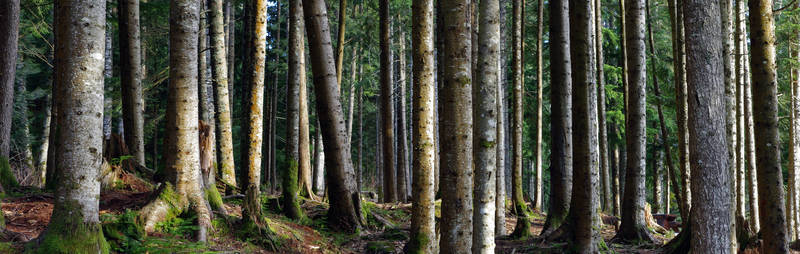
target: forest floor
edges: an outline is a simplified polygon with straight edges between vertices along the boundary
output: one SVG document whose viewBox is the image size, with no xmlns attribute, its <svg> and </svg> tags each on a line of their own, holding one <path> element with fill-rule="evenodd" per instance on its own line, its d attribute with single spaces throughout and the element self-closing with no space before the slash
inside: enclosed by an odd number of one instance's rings
<svg viewBox="0 0 800 254">
<path fill-rule="evenodd" d="M 262 239 L 243 239 L 236 231 L 236 219 L 241 217 L 241 199 L 237 197 L 224 199 L 228 216 L 216 216 L 212 224 L 214 228 L 209 231 L 209 242 L 205 244 L 193 242 L 193 235 L 196 229 L 192 215 L 186 215 L 161 223 L 157 226 L 158 232 L 144 236 L 136 225 L 136 211 L 146 204 L 152 194 L 147 191 L 123 190 L 105 191 L 100 197 L 101 218 L 105 235 L 115 253 L 402 253 L 402 248 L 409 238 L 410 214 L 411 204 L 378 204 L 368 201 L 363 203 L 366 225 L 360 233 L 347 235 L 330 231 L 325 225 L 326 204 L 318 201 L 303 200 L 302 207 L 307 218 L 297 221 L 290 220 L 280 214 L 276 195 L 266 195 L 263 199 L 264 214 L 269 220 L 269 226 L 276 234 L 277 250 L 270 250 Z M 47 227 L 53 208 L 53 196 L 33 188 L 12 190 L 2 201 L 2 210 L 8 230 L 18 234 L 8 242 L 0 242 L 0 253 L 18 253 L 23 251 L 27 242 L 39 236 Z M 497 241 L 497 253 L 561 253 L 565 247 L 563 243 L 543 243 L 535 237 L 524 240 L 512 240 L 501 237 Z M 613 253 L 658 253 L 660 243 L 665 243 L 675 234 L 670 231 L 669 235 L 653 234 L 659 243 L 643 245 L 625 245 L 613 244 L 607 245 Z M 531 232 L 535 236 L 539 234 L 544 223 L 544 214 L 534 213 Z M 613 226 L 605 225 L 602 230 L 602 236 L 608 243 L 616 232 Z M 512 215 L 506 215 L 505 232 L 512 232 L 516 221 Z M 437 218 L 439 214 L 439 202 L 437 202 Z"/>
</svg>

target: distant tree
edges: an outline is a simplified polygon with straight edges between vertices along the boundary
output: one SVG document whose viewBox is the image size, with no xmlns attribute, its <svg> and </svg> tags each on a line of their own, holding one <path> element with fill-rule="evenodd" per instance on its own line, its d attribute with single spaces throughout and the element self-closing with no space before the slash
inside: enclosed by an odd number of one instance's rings
<svg viewBox="0 0 800 254">
<path fill-rule="evenodd" d="M 302 210 L 299 205 L 299 195 L 298 182 L 300 162 L 300 145 L 299 141 L 300 135 L 300 90 L 306 86 L 304 84 L 306 79 L 305 68 L 305 61 L 303 27 L 303 6 L 301 0 L 291 0 L 289 3 L 289 28 L 288 73 L 287 96 L 288 113 L 287 120 L 287 150 L 289 161 L 289 165 L 287 169 L 283 174 L 282 189 L 283 210 L 287 217 L 294 219 L 300 219 L 303 215 Z"/>
<path fill-rule="evenodd" d="M 513 113 L 511 125 L 512 155 L 512 200 L 514 208 L 514 212 L 517 217 L 517 222 L 512 236 L 519 238 L 523 238 L 530 235 L 530 220 L 528 217 L 529 210 L 525 202 L 522 186 L 522 172 L 523 168 L 522 155 L 522 139 L 523 117 L 523 86 L 524 80 L 522 58 L 523 37 L 522 36 L 524 23 L 523 20 L 523 1 L 513 1 L 512 34 L 512 50 L 513 100 L 512 104 L 513 108 Z"/>
<path fill-rule="evenodd" d="M 380 92 L 381 142 L 381 152 L 383 176 L 383 202 L 390 203 L 397 202 L 397 181 L 395 177 L 395 165 L 394 132 L 393 109 L 392 56 L 390 36 L 390 25 L 389 4 L 389 0 L 381 0 L 380 3 Z"/>
<path fill-rule="evenodd" d="M 137 163 L 144 165 L 145 161 L 144 146 L 144 102 L 142 84 L 142 71 L 141 46 L 139 26 L 139 1 L 129 0 L 121 0 L 118 4 L 119 7 L 120 65 L 122 92 L 123 118 L 125 135 L 124 136 L 126 144 Z M 200 84 L 205 86 L 205 83 Z"/>
</svg>

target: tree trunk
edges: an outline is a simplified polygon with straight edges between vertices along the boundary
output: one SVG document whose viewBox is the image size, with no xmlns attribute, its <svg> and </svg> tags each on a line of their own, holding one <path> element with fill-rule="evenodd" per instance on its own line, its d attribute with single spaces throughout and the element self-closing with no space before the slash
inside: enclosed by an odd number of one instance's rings
<svg viewBox="0 0 800 254">
<path fill-rule="evenodd" d="M 550 51 L 551 63 L 550 68 L 552 84 L 550 97 L 551 107 L 551 123 L 550 189 L 550 204 L 542 235 L 547 235 L 559 227 L 565 220 L 570 207 L 571 199 L 573 169 L 572 144 L 572 80 L 569 23 L 568 17 L 569 9 L 568 2 L 564 0 L 550 1 Z"/>
<path fill-rule="evenodd" d="M 437 246 L 436 241 L 431 240 L 436 238 L 434 177 L 434 143 L 435 139 L 434 116 L 434 91 L 436 86 L 434 75 L 433 10 L 433 0 L 414 0 L 412 4 L 412 47 L 415 49 L 412 54 L 413 62 L 413 89 L 416 96 L 412 102 L 412 130 L 412 142 L 414 157 L 412 164 L 413 183 L 412 188 L 412 214 L 411 219 L 410 240 L 405 249 L 407 253 L 436 253 Z M 359 143 L 361 139 L 361 131 L 359 131 Z M 359 144 L 359 155 L 362 152 Z M 359 107 L 361 102 L 359 95 Z"/>
<path fill-rule="evenodd" d="M 500 45 L 498 61 L 498 71 L 497 78 L 498 78 L 496 98 L 497 106 L 497 129 L 496 175 L 496 201 L 495 236 L 502 236 L 506 235 L 505 224 L 506 218 L 505 216 L 507 195 L 505 183 L 506 173 L 506 156 L 507 152 L 506 147 L 506 131 L 505 133 L 506 119 L 505 117 L 506 107 L 504 102 L 506 77 L 505 73 L 506 59 L 506 37 L 506 22 L 501 22 L 500 23 Z M 499 19 L 505 21 L 507 9 L 508 0 L 500 0 Z"/>
<path fill-rule="evenodd" d="M 473 214 L 473 202 L 472 119 L 471 37 L 470 0 L 441 1 L 443 18 L 443 26 L 448 28 L 444 30 L 443 58 L 447 59 L 447 64 L 443 66 L 443 81 L 441 93 L 439 94 L 441 111 L 440 120 L 441 155 L 440 188 L 442 200 L 441 213 L 442 217 L 440 249 L 455 253 L 469 253 L 472 243 L 470 236 L 473 230 L 472 218 Z"/>
<path fill-rule="evenodd" d="M 758 177 L 758 186 L 760 214 L 760 221 L 771 230 L 762 231 L 763 244 L 762 251 L 770 253 L 787 253 L 788 249 L 786 229 L 786 219 L 784 215 L 784 194 L 781 170 L 779 147 L 780 142 L 778 130 L 777 80 L 775 50 L 774 19 L 772 13 L 773 4 L 771 0 L 749 0 L 751 45 L 753 50 L 751 56 L 752 60 L 751 65 L 753 75 L 752 79 L 753 111 L 755 127 L 761 131 L 755 137 L 755 148 Z"/>
<path fill-rule="evenodd" d="M 299 103 L 298 107 L 299 111 L 299 137 L 298 141 L 299 163 L 298 175 L 299 179 L 299 193 L 305 197 L 314 200 L 315 198 L 312 189 L 312 175 L 310 147 L 310 134 L 309 130 L 310 126 L 309 118 L 308 101 L 307 75 L 305 73 L 305 64 L 304 61 L 301 65 L 304 71 L 300 72 L 299 80 L 298 99 Z M 305 59 L 305 54 L 299 56 Z M 301 47 L 303 45 L 301 40 Z"/>
<path fill-rule="evenodd" d="M 122 91 L 123 119 L 125 134 L 124 133 L 125 142 L 131 154 L 139 165 L 145 165 L 144 144 L 144 103 L 142 85 L 142 71 L 141 50 L 139 28 L 139 2 L 131 0 L 122 0 L 118 5 L 120 10 L 119 14 L 120 58 L 121 62 L 120 66 Z"/>
<path fill-rule="evenodd" d="M 408 173 L 408 149 L 406 127 L 407 123 L 406 116 L 406 52 L 405 31 L 400 31 L 398 41 L 399 39 L 399 50 L 398 87 L 399 85 L 398 94 L 399 94 L 398 101 L 399 108 L 397 110 L 397 176 L 397 191 L 398 201 L 404 203 L 408 201 L 409 188 Z"/>
<path fill-rule="evenodd" d="M 338 89 L 342 89 L 341 88 L 343 65 L 344 49 L 345 39 L 346 17 L 346 12 L 347 0 L 339 0 L 338 21 L 337 45 L 336 50 L 336 73 L 337 83 Z M 348 144 L 349 147 L 349 141 Z"/>
<path fill-rule="evenodd" d="M 260 187 L 261 161 L 262 156 L 263 110 L 265 75 L 264 69 L 266 65 L 267 3 L 265 0 L 256 0 L 251 3 L 253 13 L 251 21 L 253 22 L 253 30 L 245 32 L 251 33 L 252 43 L 255 47 L 250 56 L 253 66 L 249 69 L 253 71 L 248 74 L 249 88 L 247 108 L 249 112 L 245 133 L 249 140 L 247 147 L 247 160 L 243 161 L 243 169 L 247 169 L 247 176 L 243 178 L 243 185 L 246 189 L 243 205 L 242 217 L 246 223 L 252 223 L 261 228 L 268 226 L 262 214 Z M 306 153 L 308 152 L 306 143 Z"/>
<path fill-rule="evenodd" d="M 381 124 L 382 159 L 383 179 L 383 201 L 386 203 L 392 203 L 397 202 L 396 183 L 394 162 L 395 158 L 394 148 L 393 103 L 392 66 L 392 56 L 390 46 L 390 31 L 389 0 L 380 0 L 380 47 L 381 51 L 380 58 L 380 102 L 381 106 L 380 110 Z"/>
<path fill-rule="evenodd" d="M 301 166 L 300 130 L 301 126 L 300 121 L 300 101 L 301 89 L 305 87 L 306 75 L 305 58 L 303 36 L 303 3 L 299 0 L 294 0 L 289 2 L 289 47 L 288 56 L 289 66 L 288 70 L 287 99 L 287 146 L 286 150 L 288 154 L 289 166 L 283 175 L 282 186 L 283 192 L 282 196 L 284 213 L 290 218 L 295 219 L 300 219 L 303 215 L 303 211 L 300 209 L 298 196 L 300 191 L 298 188 L 298 178 L 300 175 L 299 169 Z"/>
<path fill-rule="evenodd" d="M 740 141 L 737 128 L 738 124 L 737 111 L 737 98 L 734 68 L 733 21 L 733 0 L 721 0 L 719 6 L 721 19 L 722 55 L 724 82 L 724 98 L 726 142 L 728 160 L 727 171 L 729 178 L 729 193 L 736 193 L 736 183 L 735 178 L 737 170 L 739 155 L 737 147 Z M 731 229 L 736 229 L 736 210 L 734 205 L 729 211 L 729 221 Z M 737 248 L 736 234 L 735 230 L 730 230 L 730 244 L 731 252 L 736 252 Z M 736 195 L 729 195 L 731 204 L 736 204 Z"/>
<path fill-rule="evenodd" d="M 725 116 L 730 109 L 723 100 L 727 84 L 723 78 L 726 58 L 722 40 L 717 39 L 725 35 L 720 15 L 713 15 L 722 12 L 719 2 L 699 1 L 690 0 L 685 2 L 687 61 L 687 78 L 689 102 L 690 113 L 688 118 L 690 142 L 691 165 L 693 178 L 691 186 L 693 197 L 691 213 L 691 252 L 696 253 L 729 253 L 731 247 L 730 196 L 729 182 L 731 169 L 728 160 L 719 155 L 727 154 L 731 144 L 726 144 L 725 131 L 726 127 Z"/>
<path fill-rule="evenodd" d="M 361 60 L 357 56 L 357 47 L 353 47 L 352 52 L 351 59 L 352 57 L 351 64 L 351 76 L 349 94 L 349 101 L 348 99 L 349 105 L 348 110 L 347 129 L 348 137 L 347 142 L 352 148 L 353 121 L 354 119 L 354 101 L 355 97 L 354 95 L 356 91 L 355 88 L 357 83 L 356 80 L 356 66 L 357 60 Z"/>
<path fill-rule="evenodd" d="M 612 206 L 611 181 L 609 169 L 608 140 L 606 118 L 606 103 L 603 44 L 603 36 L 602 31 L 603 27 L 602 10 L 602 0 L 595 0 L 595 29 L 596 42 L 595 40 L 596 56 L 597 100 L 598 114 L 599 152 L 600 172 L 603 186 L 602 193 L 603 204 L 602 211 L 609 213 L 613 210 Z"/>
<path fill-rule="evenodd" d="M 55 57 L 59 59 L 56 69 L 58 101 L 62 112 L 56 122 L 62 130 L 56 138 L 60 140 L 56 158 L 58 162 L 59 183 L 55 199 L 54 210 L 47 230 L 40 238 L 35 250 L 44 253 L 74 252 L 97 253 L 107 253 L 110 249 L 103 236 L 99 216 L 99 206 L 100 184 L 98 176 L 101 163 L 103 106 L 103 57 L 89 57 L 93 56 L 103 56 L 106 13 L 105 1 L 73 1 L 69 2 L 56 2 L 55 15 L 56 35 L 57 40 Z M 3 18 L 2 27 L 7 36 L 4 40 L 3 61 L 5 77 L 11 77 L 3 86 L 13 84 L 17 41 L 17 26 L 19 1 L 8 1 L 3 6 Z M 11 89 L 1 89 L 11 95 L 12 87 L 7 87 Z M 3 151 L 2 157 L 7 156 L 7 151 Z"/>
<path fill-rule="evenodd" d="M 472 90 L 473 104 L 473 114 L 482 117 L 476 117 L 473 127 L 473 144 L 480 144 L 474 148 L 474 187 L 473 232 L 472 253 L 495 253 L 495 214 L 496 206 L 495 201 L 496 181 L 493 177 L 496 171 L 497 121 L 497 106 L 496 97 L 487 95 L 497 94 L 497 88 L 499 69 L 500 30 L 499 23 L 499 0 L 485 0 L 480 2 L 479 27 L 479 52 L 477 56 L 476 85 Z"/>
<path fill-rule="evenodd" d="M 645 149 L 646 137 L 646 99 L 645 92 L 646 82 L 645 25 L 645 0 L 626 0 L 626 32 L 627 61 L 629 69 L 629 83 L 627 96 L 628 106 L 626 113 L 626 151 L 627 163 L 624 194 L 623 195 L 622 206 L 627 208 L 622 210 L 620 230 L 615 238 L 623 242 L 652 241 L 652 237 L 647 230 L 645 218 L 645 185 L 646 153 Z"/>
<path fill-rule="evenodd" d="M 543 115 L 542 111 L 543 105 L 543 51 L 543 30 L 544 24 L 543 17 L 544 7 L 543 0 L 539 0 L 537 12 L 537 45 L 536 49 L 537 53 L 537 94 L 536 117 L 536 124 L 535 165 L 535 190 L 533 200 L 533 210 L 542 211 L 543 186 L 542 175 L 543 168 L 542 165 L 542 126 L 543 128 L 542 121 Z"/>
<path fill-rule="evenodd" d="M 736 190 L 736 209 L 737 235 L 748 238 L 751 232 L 746 217 L 746 195 L 745 191 L 746 187 L 745 176 L 746 165 L 750 165 L 746 160 L 746 152 L 745 148 L 747 147 L 746 124 L 745 112 L 750 110 L 745 108 L 745 79 L 746 81 L 744 62 L 745 56 L 744 52 L 746 45 L 743 40 L 745 31 L 744 8 L 744 1 L 735 0 L 734 3 L 734 58 L 734 71 L 736 87 L 737 109 L 736 108 L 737 128 L 737 167 L 735 180 Z"/>
<path fill-rule="evenodd" d="M 681 182 L 680 187 L 676 185 L 676 188 L 681 188 L 675 192 L 682 195 L 677 195 L 681 216 L 683 218 L 688 218 L 691 202 L 691 192 L 689 187 L 690 179 L 690 169 L 688 163 L 689 152 L 688 147 L 688 129 L 687 120 L 688 102 L 686 98 L 685 53 L 683 16 L 683 6 L 676 0 L 670 0 L 668 3 L 670 10 L 670 19 L 672 30 L 673 65 L 674 73 L 676 101 L 676 109 L 678 132 L 677 130 L 678 142 L 678 153 Z"/>
<path fill-rule="evenodd" d="M 234 75 L 235 73 L 235 25 L 236 16 L 235 18 L 235 8 L 233 5 L 234 0 L 225 0 L 224 19 L 226 29 L 224 30 L 227 55 L 226 54 L 227 60 L 226 58 L 228 73 L 229 91 L 231 91 L 229 94 L 229 102 L 233 97 L 233 85 L 235 81 Z M 277 2 L 278 6 L 281 3 Z"/>
<path fill-rule="evenodd" d="M 314 76 L 315 92 L 319 116 L 325 147 L 328 191 L 330 199 L 330 208 L 328 214 L 328 222 L 330 227 L 335 230 L 349 232 L 355 232 L 359 227 L 359 220 L 361 212 L 359 195 L 356 189 L 355 177 L 348 147 L 346 143 L 347 134 L 339 94 L 336 83 L 335 68 L 333 64 L 333 51 L 331 47 L 327 13 L 324 0 L 304 0 L 304 13 Z"/>
<path fill-rule="evenodd" d="M 523 6 L 522 1 L 513 1 L 512 36 L 512 47 L 513 103 L 512 131 L 511 135 L 512 143 L 512 200 L 514 207 L 514 212 L 518 219 L 514 231 L 512 235 L 517 238 L 524 238 L 530 235 L 530 220 L 527 215 L 529 211 L 523 197 L 522 180 L 523 175 L 522 148 L 523 102 L 523 85 L 524 81 L 522 57 L 522 48 L 523 44 L 522 32 L 524 23 L 523 20 Z"/>
<path fill-rule="evenodd" d="M 6 35 L 0 42 L 0 68 L 3 74 L 0 78 L 0 158 L 4 158 L 7 160 L 10 154 L 12 115 L 13 115 L 14 84 L 15 78 L 17 57 L 20 3 L 19 0 L 10 0 L 3 3 L 0 7 L 0 32 Z"/>
<path fill-rule="evenodd" d="M 231 107 L 228 83 L 229 82 L 225 36 L 223 16 L 223 0 L 210 0 L 209 4 L 211 24 L 210 24 L 212 55 L 212 73 L 215 86 L 216 118 L 218 159 L 221 178 L 224 183 L 229 185 L 236 186 L 236 179 L 234 170 L 233 139 L 232 134 Z"/>
<path fill-rule="evenodd" d="M 46 105 L 44 111 L 45 116 L 42 131 L 41 139 L 42 141 L 39 150 L 36 166 L 37 167 L 36 171 L 39 176 L 39 181 L 36 186 L 44 189 L 46 181 L 47 159 L 47 155 L 49 154 L 50 132 L 52 116 L 52 97 L 48 94 L 45 99 L 46 101 Z"/>
</svg>

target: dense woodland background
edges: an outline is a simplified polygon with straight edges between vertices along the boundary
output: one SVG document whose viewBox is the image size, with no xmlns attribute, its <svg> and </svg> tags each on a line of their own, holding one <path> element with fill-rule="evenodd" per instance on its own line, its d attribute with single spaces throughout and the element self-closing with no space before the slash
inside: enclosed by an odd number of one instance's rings
<svg viewBox="0 0 800 254">
<path fill-rule="evenodd" d="M 413 133 L 412 124 L 413 81 L 412 0 L 386 1 L 390 30 L 387 42 L 380 34 L 382 1 L 350 0 L 344 5 L 335 1 L 325 1 L 334 51 L 339 49 L 341 11 L 347 11 L 341 72 L 341 106 L 350 132 L 349 153 L 366 203 L 409 203 L 412 192 Z M 290 37 L 290 0 L 265 1 L 266 35 L 265 46 L 262 147 L 260 184 L 267 207 L 274 203 L 285 189 L 284 178 L 300 178 L 299 194 L 304 203 L 327 200 L 320 129 L 314 74 L 310 54 L 299 55 L 305 62 L 304 71 L 290 70 Z M 11 172 L 19 185 L 45 188 L 50 132 L 52 99 L 61 95 L 53 90 L 54 54 L 54 4 L 52 0 L 21 0 L 19 14 L 19 32 L 9 156 Z M 646 150 L 645 197 L 652 214 L 677 217 L 686 224 L 675 192 L 686 186 L 675 186 L 667 176 L 669 162 L 679 169 L 679 151 L 673 30 L 674 23 L 670 16 L 673 0 L 648 0 L 646 14 Z M 540 218 L 551 211 L 551 62 L 550 1 L 531 0 L 520 3 L 522 14 L 522 112 L 521 187 L 532 211 Z M 234 176 L 224 170 L 222 145 L 213 144 L 212 168 L 216 168 L 221 194 L 226 199 L 241 199 L 247 187 L 237 183 L 247 182 L 248 145 L 249 114 L 253 47 L 250 17 L 255 10 L 250 0 L 227 0 L 202 3 L 208 11 L 213 2 L 223 3 L 224 36 L 230 105 L 232 152 Z M 142 178 L 163 176 L 168 165 L 166 145 L 170 74 L 170 0 L 140 0 L 142 99 L 144 104 L 143 145 L 144 160 L 135 173 Z M 601 35 L 602 71 L 601 83 L 605 93 L 606 150 L 608 167 L 597 194 L 601 200 L 603 216 L 618 217 L 622 208 L 617 201 L 624 184 L 626 120 L 623 72 L 622 0 L 596 0 L 591 5 L 600 4 Z M 800 165 L 793 164 L 800 151 L 792 146 L 799 126 L 793 126 L 793 112 L 800 110 L 793 82 L 799 82 L 800 9 L 796 1 L 778 0 L 773 3 L 776 36 L 778 129 L 781 173 L 788 198 L 799 198 Z M 125 68 L 121 51 L 120 1 L 108 0 L 106 6 L 103 130 L 107 147 L 132 146 L 124 141 L 122 72 Z M 512 132 L 514 79 L 512 50 L 513 0 L 500 0 L 499 97 L 504 108 L 498 127 L 505 133 L 498 157 L 502 155 L 505 195 L 511 205 L 513 166 Z M 218 108 L 215 73 L 213 18 L 200 14 L 200 30 L 198 77 L 202 103 Z M 306 131 L 291 130 L 292 106 L 296 99 L 307 100 L 305 125 Z M 390 87 L 382 87 L 382 47 L 386 42 L 389 46 L 392 69 Z M 387 160 L 383 150 L 385 118 L 393 122 L 394 159 Z M 290 150 L 303 145 L 303 137 L 292 137 L 290 133 L 306 134 L 304 148 L 311 164 L 306 167 L 293 160 Z M 800 235 L 800 207 L 793 206 L 788 241 L 797 240 Z M 119 154 L 106 159 L 108 164 L 117 166 L 136 159 L 136 155 Z M 294 91 L 289 88 L 294 75 L 307 81 L 307 91 Z M 748 173 L 741 183 L 756 181 L 744 161 L 740 160 L 741 174 Z M 385 109 L 380 97 L 391 93 L 391 108 Z M 11 195 L 24 196 L 41 190 L 18 189 Z M 732 194 L 744 195 L 741 200 L 751 201 L 750 189 Z M 213 114 L 199 117 L 221 126 Z M 741 213 L 749 220 L 753 207 L 748 205 Z M 308 176 L 287 171 L 306 168 Z M 745 126 L 735 125 L 743 139 Z M 311 46 L 303 39 L 304 50 L 308 54 Z M 386 177 L 386 168 L 389 163 L 393 176 Z M 666 241 L 676 234 L 660 233 Z M 741 155 L 744 159 L 745 148 L 739 146 Z M 742 4 L 746 1 L 718 1 Z M 746 12 L 745 6 L 733 12 Z M 439 41 L 440 29 L 433 36 Z M 289 248 L 276 251 L 301 251 Z M 10 182 L 2 184 L 8 191 Z"/>
</svg>

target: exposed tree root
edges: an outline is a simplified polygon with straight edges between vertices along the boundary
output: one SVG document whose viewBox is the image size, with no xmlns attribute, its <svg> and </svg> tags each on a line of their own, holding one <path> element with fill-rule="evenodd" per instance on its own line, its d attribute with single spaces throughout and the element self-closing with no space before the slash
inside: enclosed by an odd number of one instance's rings
<svg viewBox="0 0 800 254">
<path fill-rule="evenodd" d="M 632 244 L 651 243 L 656 243 L 656 241 L 650 233 L 647 227 L 643 226 L 638 226 L 638 227 L 626 229 L 627 228 L 622 227 L 620 231 L 612 238 L 611 243 L 627 243 Z"/>
<path fill-rule="evenodd" d="M 684 229 L 675 237 L 669 242 L 662 247 L 663 252 L 666 254 L 678 254 L 689 253 L 690 249 L 691 239 L 691 224 L 688 219 L 684 225 Z"/>
<path fill-rule="evenodd" d="M 190 209 L 197 213 L 198 219 L 198 231 L 197 240 L 201 242 L 206 242 L 208 229 L 211 225 L 211 215 L 204 198 L 199 193 L 191 194 L 181 194 L 175 191 L 170 183 L 165 183 L 164 186 L 157 191 L 158 195 L 148 204 L 142 208 L 139 214 L 139 220 L 143 225 L 145 232 L 154 232 L 156 224 L 179 216 Z"/>
</svg>

